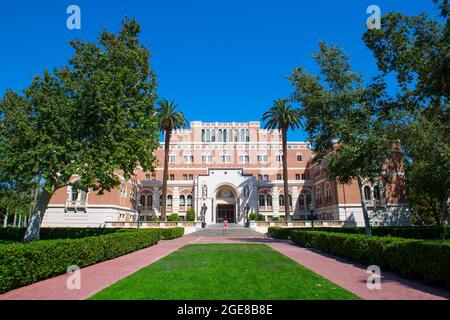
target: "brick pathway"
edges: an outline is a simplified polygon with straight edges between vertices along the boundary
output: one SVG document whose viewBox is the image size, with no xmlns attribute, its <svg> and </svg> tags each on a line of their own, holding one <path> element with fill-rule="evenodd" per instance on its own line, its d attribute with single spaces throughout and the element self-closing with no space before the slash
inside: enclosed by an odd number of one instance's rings
<svg viewBox="0 0 450 320">
<path fill-rule="evenodd" d="M 173 252 L 187 244 L 238 243 L 266 243 L 267 245 L 342 287 L 354 293 L 364 299 L 375 299 L 384 300 L 397 299 L 420 300 L 450 299 L 450 292 L 398 277 L 389 273 L 382 272 L 381 290 L 369 290 L 366 286 L 367 274 L 365 268 L 337 258 L 317 253 L 294 245 L 287 241 L 277 240 L 264 240 L 262 235 L 254 233 L 249 230 L 242 230 L 234 233 L 230 232 L 223 236 L 223 231 L 219 229 L 212 230 L 207 229 L 175 240 L 160 241 L 157 245 L 120 257 L 81 269 L 81 290 L 67 290 L 66 285 L 67 275 L 63 275 L 10 291 L 0 296 L 0 300 L 5 299 L 21 299 L 26 300 L 49 299 L 61 300 L 74 299 L 86 299 L 106 287 Z"/>
</svg>

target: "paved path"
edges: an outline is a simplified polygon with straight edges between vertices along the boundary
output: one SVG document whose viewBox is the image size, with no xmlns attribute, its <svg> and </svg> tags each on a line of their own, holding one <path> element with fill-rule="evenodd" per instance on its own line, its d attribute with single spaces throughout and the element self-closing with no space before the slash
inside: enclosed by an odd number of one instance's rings
<svg viewBox="0 0 450 320">
<path fill-rule="evenodd" d="M 450 292 L 428 286 L 414 281 L 406 280 L 391 274 L 382 272 L 381 290 L 369 290 L 366 286 L 367 274 L 365 268 L 337 258 L 317 253 L 294 245 L 287 241 L 279 240 L 264 240 L 262 234 L 256 234 L 248 230 L 242 230 L 235 234 L 228 233 L 224 238 L 221 229 L 206 229 L 194 234 L 173 240 L 160 241 L 157 245 L 120 257 L 81 269 L 81 290 L 67 290 L 66 285 L 67 275 L 63 275 L 14 290 L 0 295 L 0 299 L 22 299 L 26 300 L 49 299 L 61 300 L 74 299 L 86 299 L 106 287 L 173 252 L 187 244 L 236 243 L 265 243 L 271 247 L 324 277 L 359 296 L 364 299 L 378 299 L 382 300 L 399 299 L 417 300 L 442 299 L 450 299 Z"/>
</svg>

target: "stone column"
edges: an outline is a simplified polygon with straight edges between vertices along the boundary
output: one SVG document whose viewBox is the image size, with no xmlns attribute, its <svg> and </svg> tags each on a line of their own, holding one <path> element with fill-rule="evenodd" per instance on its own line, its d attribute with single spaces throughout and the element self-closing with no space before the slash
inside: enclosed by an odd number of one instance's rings
<svg viewBox="0 0 450 320">
<path fill-rule="evenodd" d="M 159 197 L 159 187 L 153 187 L 153 207 L 155 214 L 160 214 Z"/>
<path fill-rule="evenodd" d="M 277 186 L 274 186 L 272 189 L 272 209 L 274 214 L 278 214 L 279 212 L 279 191 Z"/>
<path fill-rule="evenodd" d="M 291 211 L 293 215 L 299 214 L 296 211 L 297 204 L 298 198 L 298 191 L 297 186 L 293 186 L 292 189 L 292 194 L 291 192 L 292 200 L 292 206 Z"/>
<path fill-rule="evenodd" d="M 175 187 L 173 188 L 172 203 L 172 212 L 175 213 L 179 213 L 179 187 Z"/>
</svg>

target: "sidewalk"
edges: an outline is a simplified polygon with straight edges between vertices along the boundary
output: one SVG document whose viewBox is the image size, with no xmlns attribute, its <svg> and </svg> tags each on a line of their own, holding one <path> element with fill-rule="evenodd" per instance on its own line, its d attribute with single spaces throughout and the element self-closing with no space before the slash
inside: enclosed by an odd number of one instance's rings
<svg viewBox="0 0 450 320">
<path fill-rule="evenodd" d="M 367 275 L 365 268 L 337 258 L 317 253 L 294 245 L 287 241 L 279 240 L 264 240 L 262 236 L 253 237 L 249 236 L 234 237 L 208 236 L 196 236 L 193 234 L 173 240 L 164 240 L 153 246 L 133 253 L 81 269 L 81 290 L 68 290 L 66 286 L 67 275 L 63 275 L 10 291 L 0 296 L 0 300 L 11 299 L 34 300 L 80 300 L 85 299 L 129 275 L 175 251 L 187 244 L 256 243 L 264 243 L 295 261 L 364 299 L 395 300 L 433 300 L 450 299 L 450 292 L 413 281 L 404 279 L 386 272 L 382 271 L 381 290 L 369 290 L 366 285 Z"/>
</svg>

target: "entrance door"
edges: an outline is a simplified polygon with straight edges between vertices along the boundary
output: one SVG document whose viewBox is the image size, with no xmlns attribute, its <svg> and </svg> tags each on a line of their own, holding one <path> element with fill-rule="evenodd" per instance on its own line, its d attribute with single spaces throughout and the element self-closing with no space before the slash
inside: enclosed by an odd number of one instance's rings
<svg viewBox="0 0 450 320">
<path fill-rule="evenodd" d="M 235 223 L 235 206 L 233 205 L 218 205 L 217 208 L 217 223 L 223 223 L 224 220 L 228 220 L 229 223 Z"/>
</svg>

